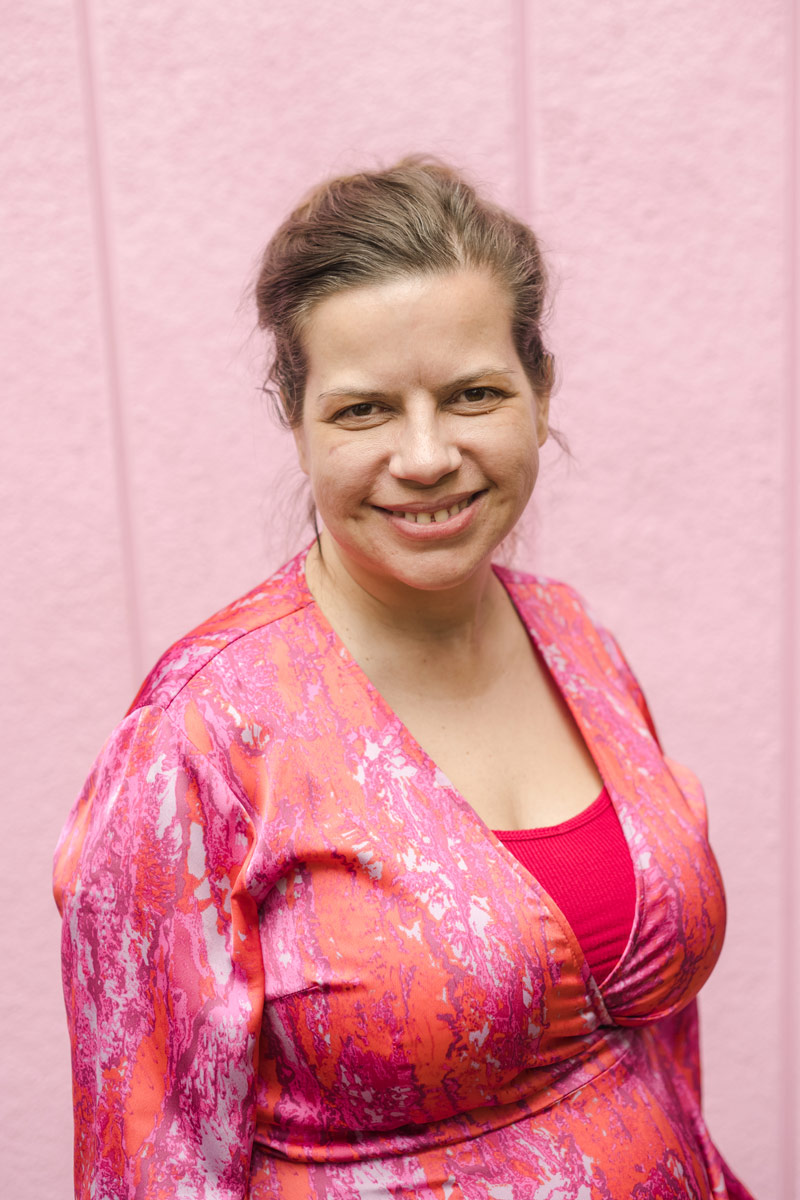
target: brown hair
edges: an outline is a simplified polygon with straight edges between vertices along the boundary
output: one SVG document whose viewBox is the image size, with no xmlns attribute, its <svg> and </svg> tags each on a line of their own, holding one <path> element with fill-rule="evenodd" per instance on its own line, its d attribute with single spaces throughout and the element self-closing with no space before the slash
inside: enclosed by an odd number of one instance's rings
<svg viewBox="0 0 800 1200">
<path fill-rule="evenodd" d="M 517 353 L 536 394 L 548 395 L 554 382 L 554 363 L 543 342 L 543 321 L 547 292 L 547 276 L 537 240 L 530 228 L 503 209 L 482 198 L 459 172 L 434 157 L 415 155 L 404 158 L 388 169 L 334 178 L 313 189 L 273 235 L 263 254 L 255 287 L 259 326 L 273 337 L 273 353 L 264 389 L 272 398 L 282 423 L 293 429 L 301 423 L 307 371 L 302 334 L 312 308 L 323 299 L 347 288 L 379 283 L 405 275 L 448 273 L 461 268 L 489 268 L 507 289 L 512 300 L 512 333 Z"/>
</svg>

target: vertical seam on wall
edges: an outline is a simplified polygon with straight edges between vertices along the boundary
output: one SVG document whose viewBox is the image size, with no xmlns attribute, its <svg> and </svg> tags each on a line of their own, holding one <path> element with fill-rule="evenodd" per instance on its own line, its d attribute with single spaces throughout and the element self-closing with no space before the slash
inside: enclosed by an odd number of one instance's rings
<svg viewBox="0 0 800 1200">
<path fill-rule="evenodd" d="M 795 961 L 798 893 L 795 881 L 797 824 L 794 809 L 799 786 L 796 740 L 798 727 L 798 673 L 800 666 L 797 607 L 800 591 L 797 537 L 800 530 L 800 489 L 798 485 L 798 385 L 800 381 L 797 340 L 800 333 L 798 302 L 799 239 L 797 206 L 800 195 L 800 156 L 797 106 L 800 101 L 797 60 L 799 50 L 796 0 L 788 0 L 788 25 L 786 33 L 787 72 L 786 77 L 786 153 L 785 228 L 787 264 L 786 371 L 784 429 L 784 550 L 783 675 L 782 699 L 784 779 L 783 788 L 781 890 L 784 935 L 782 950 L 781 995 L 783 1000 L 781 1118 L 783 1193 L 785 1200 L 795 1200 L 797 1193 L 795 1133 L 798 1119 L 796 1071 L 799 1065 L 795 1005 L 799 975 Z"/>
<path fill-rule="evenodd" d="M 532 194 L 530 172 L 529 119 L 529 106 L 531 99 L 528 81 L 528 23 L 527 0 L 513 0 L 512 30 L 515 41 L 513 50 L 515 66 L 514 73 L 514 126 L 515 132 L 514 145 L 516 161 L 517 211 L 522 220 L 528 222 L 532 221 Z"/>
<path fill-rule="evenodd" d="M 75 0 L 75 16 L 88 165 L 88 177 L 99 296 L 100 320 L 114 470 L 117 514 L 121 551 L 124 599 L 133 674 L 132 693 L 139 685 L 143 672 L 143 643 L 140 608 L 138 598 L 138 576 L 130 499 L 130 475 L 124 425 L 116 294 L 111 247 L 105 166 L 97 100 L 97 81 L 93 48 L 89 0 Z"/>
</svg>

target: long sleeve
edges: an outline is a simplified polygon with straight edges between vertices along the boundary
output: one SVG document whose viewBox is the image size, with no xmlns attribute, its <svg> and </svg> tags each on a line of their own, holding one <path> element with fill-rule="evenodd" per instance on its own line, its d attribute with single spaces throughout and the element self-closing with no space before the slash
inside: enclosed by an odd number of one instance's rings
<svg viewBox="0 0 800 1200">
<path fill-rule="evenodd" d="M 82 1199 L 171 1197 L 240 1200 L 246 1196 L 255 1117 L 254 1072 L 263 1002 L 263 973 L 256 907 L 244 884 L 254 837 L 253 824 L 244 807 L 204 752 L 192 743 L 161 708 L 147 707 L 130 714 L 109 740 L 71 814 L 56 851 L 55 895 L 63 917 L 62 970 L 72 1047 L 75 1124 L 75 1194 Z"/>
</svg>

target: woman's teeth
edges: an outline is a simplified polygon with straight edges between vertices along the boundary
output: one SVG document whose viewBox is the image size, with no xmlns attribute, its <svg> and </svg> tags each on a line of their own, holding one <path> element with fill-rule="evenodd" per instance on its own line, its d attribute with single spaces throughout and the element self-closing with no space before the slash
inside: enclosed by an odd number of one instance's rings
<svg viewBox="0 0 800 1200">
<path fill-rule="evenodd" d="M 415 513 L 407 512 L 402 514 L 404 519 L 411 522 L 421 524 L 438 523 L 443 522 L 463 510 L 470 502 L 471 496 L 448 509 L 441 509 L 431 513 L 421 512 Z"/>
</svg>

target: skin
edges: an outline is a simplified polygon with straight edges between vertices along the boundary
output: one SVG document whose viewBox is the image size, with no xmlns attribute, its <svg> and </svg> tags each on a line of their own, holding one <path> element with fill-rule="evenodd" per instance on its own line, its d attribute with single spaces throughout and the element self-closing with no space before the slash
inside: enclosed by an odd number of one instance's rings
<svg viewBox="0 0 800 1200">
<path fill-rule="evenodd" d="M 418 741 L 484 819 L 499 829 L 556 823 L 581 810 L 598 794 L 600 780 L 571 718 L 491 566 L 492 555 L 523 513 L 537 480 L 540 448 L 547 436 L 548 397 L 534 394 L 512 342 L 510 298 L 497 279 L 487 271 L 461 270 L 451 274 L 402 278 L 336 293 L 314 307 L 304 334 L 308 371 L 302 424 L 294 431 L 299 461 L 309 478 L 323 528 L 321 554 L 313 547 L 305 569 L 312 594 L 363 670 Z M 469 502 L 442 524 L 407 522 L 403 512 L 441 512 Z"/>
<path fill-rule="evenodd" d="M 326 529 L 323 540 L 325 564 L 358 605 L 364 603 L 350 580 L 402 622 L 404 614 L 441 632 L 441 625 L 468 620 L 493 585 L 491 554 L 516 523 L 530 498 L 538 471 L 538 450 L 547 436 L 547 397 L 535 397 L 512 342 L 510 300 L 501 285 L 487 272 L 462 271 L 452 275 L 406 278 L 338 293 L 315 307 L 304 337 L 309 367 L 302 424 L 295 434 L 300 465 L 309 476 L 317 507 Z M 439 508 L 448 498 L 474 496 L 475 513 L 466 531 L 424 542 L 406 537 L 398 521 L 387 519 L 386 508 Z M 470 375 L 469 388 L 455 382 Z"/>
</svg>

